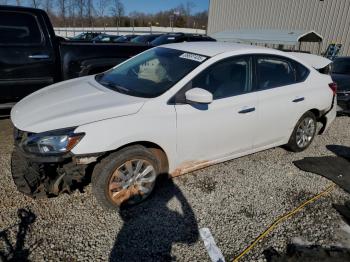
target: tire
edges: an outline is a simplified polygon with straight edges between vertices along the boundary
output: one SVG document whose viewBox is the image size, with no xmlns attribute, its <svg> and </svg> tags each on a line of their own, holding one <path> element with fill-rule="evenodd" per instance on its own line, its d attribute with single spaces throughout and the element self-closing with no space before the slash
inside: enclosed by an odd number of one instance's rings
<svg viewBox="0 0 350 262">
<path fill-rule="evenodd" d="M 92 176 L 92 190 L 94 195 L 97 200 L 105 209 L 112 210 L 117 210 L 121 207 L 139 203 L 146 199 L 153 191 L 156 180 L 156 178 L 160 172 L 160 161 L 154 156 L 150 150 L 143 146 L 138 145 L 127 147 L 122 149 L 109 155 L 101 160 L 94 168 Z"/>
<path fill-rule="evenodd" d="M 300 118 L 295 127 L 287 145 L 287 148 L 294 152 L 299 152 L 303 151 L 309 147 L 313 140 L 315 136 L 317 127 L 316 117 L 311 111 L 307 112 Z M 305 125 L 309 122 L 310 126 L 310 127 L 305 129 Z"/>
</svg>

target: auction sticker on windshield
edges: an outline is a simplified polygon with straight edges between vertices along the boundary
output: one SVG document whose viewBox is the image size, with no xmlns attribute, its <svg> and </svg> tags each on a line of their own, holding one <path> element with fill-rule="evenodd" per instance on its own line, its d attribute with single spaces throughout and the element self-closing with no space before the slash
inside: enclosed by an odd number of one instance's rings
<svg viewBox="0 0 350 262">
<path fill-rule="evenodd" d="M 192 60 L 199 62 L 201 62 L 205 60 L 206 58 L 207 57 L 195 54 L 188 53 L 184 53 L 178 57 L 182 58 Z"/>
</svg>

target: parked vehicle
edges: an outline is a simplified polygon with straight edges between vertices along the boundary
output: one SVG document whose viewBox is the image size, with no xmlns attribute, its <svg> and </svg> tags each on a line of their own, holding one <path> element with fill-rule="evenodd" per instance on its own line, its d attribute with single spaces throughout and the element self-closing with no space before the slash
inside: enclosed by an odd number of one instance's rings
<svg viewBox="0 0 350 262">
<path fill-rule="evenodd" d="M 96 43 L 101 42 L 105 43 L 112 42 L 112 43 L 114 42 L 118 42 L 117 39 L 121 37 L 117 35 L 115 35 L 101 34 L 96 37 L 92 39 L 92 42 Z"/>
<path fill-rule="evenodd" d="M 350 114 L 350 57 L 337 57 L 333 62 L 331 69 L 331 75 L 333 80 L 337 83 L 338 89 L 337 94 L 338 110 L 341 114 L 342 113 Z"/>
<path fill-rule="evenodd" d="M 130 35 L 126 35 L 118 36 L 120 37 L 116 39 L 116 42 L 128 42 L 132 40 L 134 38 L 138 36 L 139 35 L 131 34 Z"/>
<path fill-rule="evenodd" d="M 101 32 L 84 32 L 82 33 L 81 33 L 76 36 L 68 38 L 69 40 L 80 41 L 90 41 L 101 34 Z"/>
<path fill-rule="evenodd" d="M 330 76 L 320 73 L 307 63 L 290 54 L 275 50 L 255 46 L 213 42 L 173 44 L 152 48 L 103 73 L 67 81 L 50 86 L 23 99 L 12 109 L 11 119 L 15 127 L 15 148 L 12 158 L 12 175 L 18 190 L 30 196 L 55 195 L 68 190 L 76 182 L 84 180 L 86 172 L 93 168 L 92 185 L 95 196 L 104 207 L 114 209 L 122 205 L 138 203 L 151 194 L 158 175 L 164 173 L 175 176 L 214 164 L 273 147 L 286 145 L 294 152 L 306 150 L 316 135 L 316 122 L 324 124 L 320 132 L 324 132 L 335 118 L 336 112 L 335 89 Z"/>
<path fill-rule="evenodd" d="M 140 35 L 132 39 L 130 42 L 137 43 L 150 44 L 153 40 L 162 35 L 163 34 L 147 34 L 145 35 Z"/>
<path fill-rule="evenodd" d="M 65 41 L 60 37 L 56 37 L 52 26 L 46 13 L 42 10 L 22 7 L 0 6 L 0 108 L 4 108 L 11 107 L 15 102 L 29 94 L 43 87 L 59 81 L 87 75 L 102 72 L 131 57 L 151 47 L 147 45 L 126 43 L 124 44 L 117 43 L 111 44 L 98 44 L 70 41 Z"/>
<path fill-rule="evenodd" d="M 168 33 L 162 35 L 155 39 L 151 42 L 151 45 L 156 46 L 172 43 L 189 42 L 211 41 L 216 41 L 216 40 L 210 37 L 205 35 L 195 34 L 175 33 Z"/>
</svg>

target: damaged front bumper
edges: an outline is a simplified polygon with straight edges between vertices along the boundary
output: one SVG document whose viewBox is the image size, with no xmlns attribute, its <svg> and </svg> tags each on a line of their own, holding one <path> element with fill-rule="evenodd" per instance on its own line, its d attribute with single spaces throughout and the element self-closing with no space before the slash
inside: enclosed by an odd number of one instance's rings
<svg viewBox="0 0 350 262">
<path fill-rule="evenodd" d="M 70 152 L 58 155 L 48 155 L 28 153 L 22 147 L 22 142 L 26 135 L 26 132 L 15 130 L 15 144 L 11 159 L 12 175 L 14 181 L 19 191 L 31 197 L 41 197 L 58 195 L 63 192 L 70 193 L 73 189 L 78 188 L 89 181 L 89 177 L 90 175 L 88 167 L 91 163 L 95 162 L 101 154 L 85 155 L 77 156 Z"/>
</svg>

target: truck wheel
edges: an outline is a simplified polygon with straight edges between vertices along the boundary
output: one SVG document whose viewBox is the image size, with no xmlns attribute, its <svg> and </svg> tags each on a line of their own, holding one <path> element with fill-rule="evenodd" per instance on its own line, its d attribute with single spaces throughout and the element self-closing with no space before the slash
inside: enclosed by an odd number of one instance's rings
<svg viewBox="0 0 350 262">
<path fill-rule="evenodd" d="M 122 149 L 107 156 L 98 163 L 94 169 L 92 176 L 92 187 L 93 193 L 98 201 L 104 208 L 115 210 L 124 205 L 132 205 L 141 202 L 150 195 L 154 188 L 157 176 L 159 173 L 159 160 L 153 155 L 151 151 L 144 147 L 139 145 L 135 145 Z"/>
<path fill-rule="evenodd" d="M 304 150 L 309 147 L 313 140 L 315 136 L 316 132 L 317 124 L 315 116 L 312 112 L 306 112 L 300 119 L 296 125 L 291 136 L 287 145 L 287 146 L 291 151 L 296 152 L 300 152 Z"/>
</svg>

